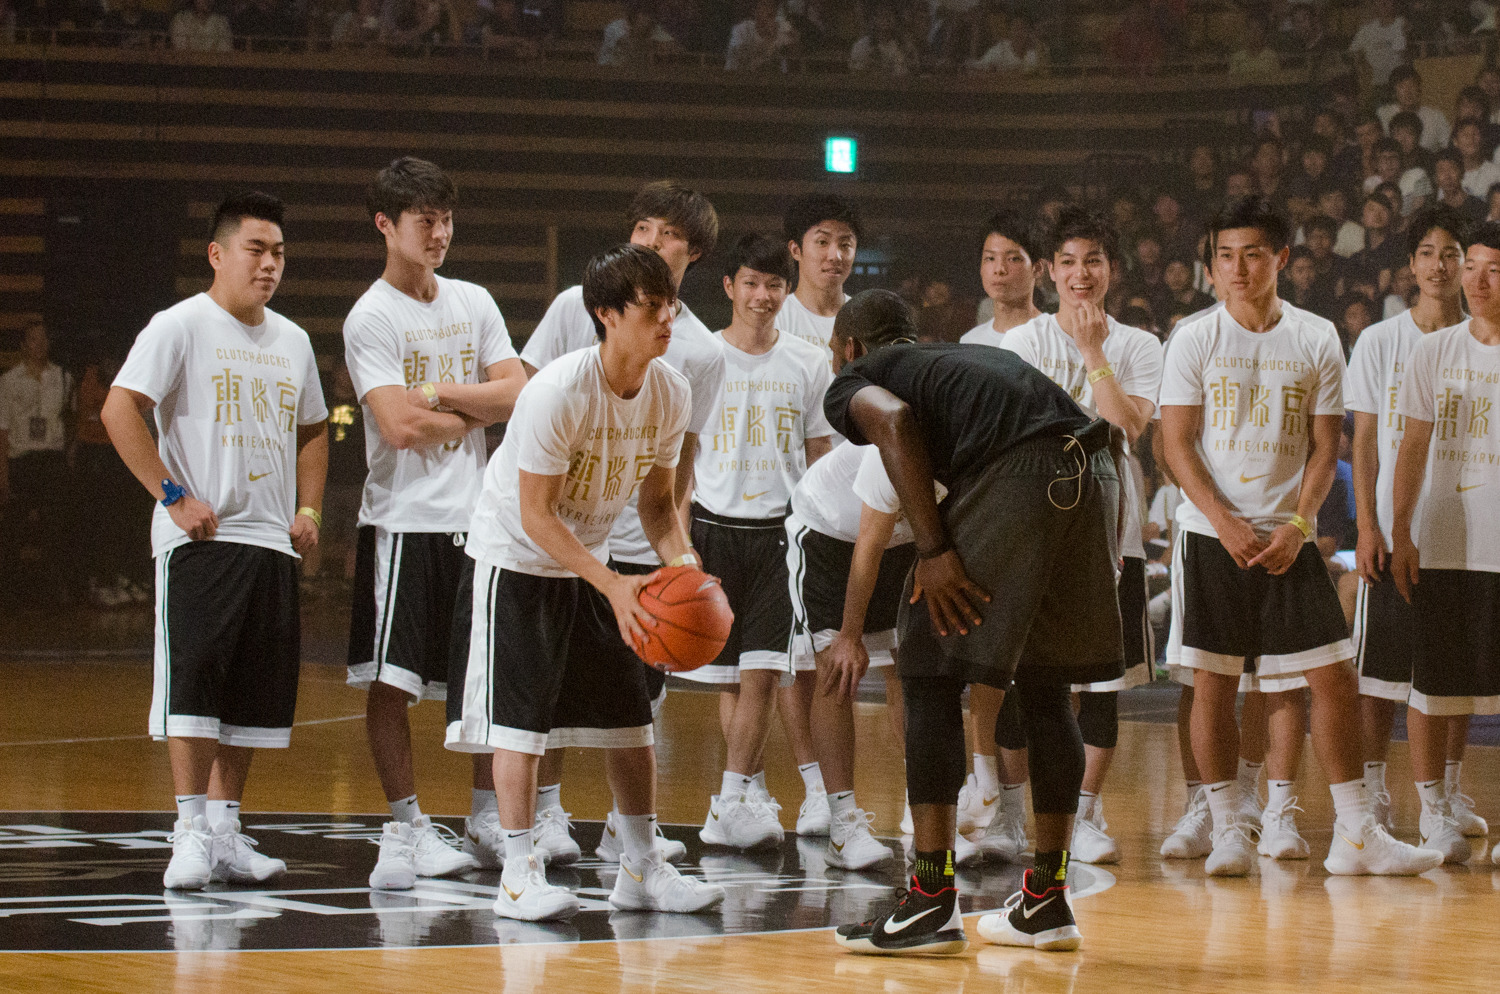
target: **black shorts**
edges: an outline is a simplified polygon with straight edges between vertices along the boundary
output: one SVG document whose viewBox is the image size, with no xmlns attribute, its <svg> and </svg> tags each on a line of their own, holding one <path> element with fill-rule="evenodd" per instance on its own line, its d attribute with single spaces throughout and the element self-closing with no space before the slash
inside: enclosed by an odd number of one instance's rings
<svg viewBox="0 0 1500 994">
<path fill-rule="evenodd" d="M 1371 585 L 1361 578 L 1359 582 L 1352 635 L 1362 695 L 1403 702 L 1410 697 L 1416 642 L 1416 623 L 1411 606 L 1400 596 L 1388 569 L 1381 574 L 1381 582 Z"/>
<path fill-rule="evenodd" d="M 224 744 L 241 747 L 286 748 L 294 718 L 300 665 L 300 609 L 295 557 L 273 549 L 231 542 L 203 541 L 176 546 L 156 559 L 156 622 L 154 679 L 149 731 L 153 737 L 213 738 Z"/>
<path fill-rule="evenodd" d="M 1354 652 L 1338 595 L 1315 543 L 1304 543 L 1288 572 L 1274 577 L 1262 567 L 1240 568 L 1215 536 L 1183 531 L 1174 547 L 1172 639 L 1168 649 L 1169 664 L 1239 677 L 1251 670 L 1259 690 L 1272 693 L 1305 687 L 1304 672 L 1353 658 Z"/>
<path fill-rule="evenodd" d="M 734 622 L 724 649 L 712 663 L 678 675 L 693 681 L 718 684 L 738 684 L 740 670 L 761 669 L 790 673 L 789 650 L 792 627 L 792 612 L 788 588 L 785 518 L 741 519 L 717 515 L 693 505 L 692 539 L 704 571 L 719 578 L 734 614 Z"/>
<path fill-rule="evenodd" d="M 1119 607 L 1122 625 L 1125 672 L 1123 677 L 1113 680 L 1072 686 L 1073 691 L 1098 693 L 1115 692 L 1143 685 L 1152 681 L 1155 655 L 1154 635 L 1149 621 L 1146 570 L 1145 559 L 1125 556 L 1117 586 Z"/>
<path fill-rule="evenodd" d="M 825 650 L 841 628 L 846 593 L 855 545 L 819 532 L 792 515 L 786 520 L 789 591 L 793 617 L 792 661 L 795 671 L 815 670 L 814 653 Z M 895 629 L 906 578 L 915 560 L 915 544 L 907 543 L 884 551 L 863 626 L 863 642 L 872 667 L 892 665 L 897 642 Z"/>
<path fill-rule="evenodd" d="M 652 703 L 653 715 L 659 710 L 665 698 L 667 678 L 667 673 L 641 661 L 645 674 L 647 691 Z M 661 568 L 659 565 L 653 565 L 622 562 L 611 559 L 608 564 L 610 569 L 623 575 L 639 576 L 648 575 Z"/>
<path fill-rule="evenodd" d="M 373 526 L 361 526 L 358 533 L 348 658 L 348 684 L 364 689 L 375 681 L 393 686 L 418 699 L 444 700 L 449 666 L 448 638 L 451 632 L 461 577 L 467 562 L 464 533 L 395 533 Z"/>
<path fill-rule="evenodd" d="M 1416 646 L 1413 656 L 1411 706 L 1428 715 L 1500 714 L 1500 572 L 1432 569 L 1420 569 L 1412 605 Z"/>
<path fill-rule="evenodd" d="M 646 666 L 622 640 L 607 599 L 579 577 L 538 577 L 478 562 L 472 575 L 471 626 L 463 675 L 461 711 L 447 731 L 447 747 L 462 752 L 487 752 L 499 749 L 541 755 L 548 747 L 635 748 L 653 744 L 651 703 L 645 680 Z"/>
</svg>

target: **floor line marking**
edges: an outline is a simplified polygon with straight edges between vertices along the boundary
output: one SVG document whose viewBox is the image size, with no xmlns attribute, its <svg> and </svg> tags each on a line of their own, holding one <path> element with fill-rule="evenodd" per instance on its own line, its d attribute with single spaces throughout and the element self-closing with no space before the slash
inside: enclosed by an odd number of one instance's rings
<svg viewBox="0 0 1500 994">
<path fill-rule="evenodd" d="M 0 748 L 9 747 L 27 747 L 139 740 L 152 738 L 149 734 L 134 734 L 114 736 L 73 738 L 12 742 L 0 742 Z M 320 725 L 364 719 L 365 715 L 360 714 L 321 719 L 315 719 L 294 723 L 293 727 L 302 727 Z"/>
</svg>

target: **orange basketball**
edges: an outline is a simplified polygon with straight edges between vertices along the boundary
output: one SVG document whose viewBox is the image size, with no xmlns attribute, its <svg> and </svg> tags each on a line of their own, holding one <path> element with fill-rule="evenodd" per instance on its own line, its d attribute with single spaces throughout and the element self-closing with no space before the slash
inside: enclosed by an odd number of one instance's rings
<svg viewBox="0 0 1500 994">
<path fill-rule="evenodd" d="M 689 671 L 712 662 L 722 650 L 729 635 L 734 616 L 719 580 L 692 566 L 662 568 L 657 579 L 643 588 L 639 595 L 640 604 L 657 619 L 657 625 L 646 629 L 645 639 L 636 639 L 633 649 L 648 665 L 669 672 Z"/>
</svg>

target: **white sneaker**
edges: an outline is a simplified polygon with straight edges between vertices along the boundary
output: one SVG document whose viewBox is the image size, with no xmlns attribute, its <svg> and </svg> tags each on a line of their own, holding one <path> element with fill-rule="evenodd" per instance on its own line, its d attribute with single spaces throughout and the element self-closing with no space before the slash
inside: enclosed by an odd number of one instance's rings
<svg viewBox="0 0 1500 994">
<path fill-rule="evenodd" d="M 722 887 L 695 878 L 683 876 L 676 867 L 662 859 L 660 853 L 654 852 L 636 863 L 625 857 L 621 859 L 619 872 L 609 900 L 614 907 L 624 910 L 638 910 L 683 913 L 695 913 L 707 910 L 721 903 L 727 894 Z"/>
<path fill-rule="evenodd" d="M 1297 798 L 1292 797 L 1279 807 L 1268 806 L 1262 814 L 1260 838 L 1257 850 L 1260 855 L 1280 860 L 1307 859 L 1310 854 L 1310 847 L 1298 832 L 1294 812 L 1303 810 L 1296 805 Z"/>
<path fill-rule="evenodd" d="M 1458 829 L 1465 838 L 1477 838 L 1486 837 L 1488 833 L 1487 821 L 1474 812 L 1474 800 L 1456 787 L 1447 788 L 1447 798 L 1453 819 L 1457 822 Z"/>
<path fill-rule="evenodd" d="M 170 838 L 173 845 L 173 853 L 163 878 L 164 887 L 173 890 L 200 890 L 209 883 L 213 876 L 212 839 L 205 816 L 199 815 L 190 820 L 180 819 L 174 823 L 174 830 Z"/>
<path fill-rule="evenodd" d="M 957 805 L 957 829 L 960 834 L 966 835 L 989 826 L 995 814 L 995 805 L 999 798 L 999 793 L 987 797 L 978 784 L 976 776 L 970 773 L 960 791 Z"/>
<path fill-rule="evenodd" d="M 241 883 L 260 883 L 287 870 L 285 861 L 260 854 L 254 850 L 258 844 L 240 831 L 239 820 L 232 820 L 217 826 L 212 835 L 211 842 L 212 864 L 211 879 L 218 882 Z"/>
<path fill-rule="evenodd" d="M 1208 802 L 1206 788 L 1199 786 L 1191 791 L 1184 813 L 1160 848 L 1162 857 L 1173 859 L 1194 859 L 1206 857 L 1213 850 L 1212 831 L 1212 817 Z"/>
<path fill-rule="evenodd" d="M 1092 801 L 1087 817 L 1076 817 L 1071 844 L 1071 858 L 1075 861 L 1087 864 L 1110 864 L 1118 862 L 1119 854 L 1114 840 L 1106 833 L 1107 825 L 1102 816 L 1102 802 L 1097 798 Z"/>
<path fill-rule="evenodd" d="M 910 835 L 914 834 L 914 828 L 911 809 L 908 802 L 904 806 L 903 815 L 899 825 L 899 831 L 901 835 Z"/>
<path fill-rule="evenodd" d="M 423 877 L 441 877 L 476 869 L 478 860 L 460 850 L 461 841 L 458 836 L 445 826 L 432 822 L 428 815 L 420 815 L 411 823 L 415 873 Z"/>
<path fill-rule="evenodd" d="M 477 817 L 472 816 L 465 819 L 465 834 L 462 845 L 462 852 L 473 858 L 478 868 L 487 870 L 502 869 L 504 864 L 504 833 L 496 810 L 487 810 Z"/>
<path fill-rule="evenodd" d="M 414 886 L 417 875 L 415 860 L 415 843 L 413 827 L 405 822 L 392 821 L 384 823 L 379 844 L 380 850 L 377 863 L 369 878 L 369 887 L 378 890 L 408 890 Z"/>
<path fill-rule="evenodd" d="M 982 851 L 978 845 L 962 834 L 957 834 L 955 838 L 954 851 L 954 866 L 964 866 L 980 862 L 983 855 Z"/>
<path fill-rule="evenodd" d="M 564 888 L 550 884 L 546 879 L 541 860 L 533 854 L 522 864 L 518 861 L 510 863 L 502 874 L 500 893 L 493 907 L 497 916 L 527 921 L 536 921 L 572 917 L 579 909 L 579 902 L 576 896 Z"/>
<path fill-rule="evenodd" d="M 836 820 L 830 825 L 829 840 L 824 859 L 828 865 L 845 870 L 862 870 L 894 858 L 894 852 L 874 838 L 869 827 L 875 816 L 861 809 L 856 809 Z"/>
<path fill-rule="evenodd" d="M 1236 817 L 1221 828 L 1214 830 L 1212 837 L 1212 849 L 1206 861 L 1205 870 L 1208 876 L 1237 877 L 1247 876 L 1256 861 L 1256 851 L 1252 823 Z"/>
<path fill-rule="evenodd" d="M 1395 839 L 1380 826 L 1371 815 L 1366 817 L 1360 825 L 1352 828 L 1336 822 L 1330 852 L 1323 865 L 1333 875 L 1363 875 L 1406 876 L 1419 874 L 1443 865 L 1443 854 L 1435 850 L 1415 847 Z"/>
<path fill-rule="evenodd" d="M 534 845 L 537 855 L 550 865 L 564 865 L 576 862 L 581 857 L 581 849 L 571 833 L 570 815 L 558 805 L 537 812 L 533 829 Z"/>
<path fill-rule="evenodd" d="M 619 831 L 615 819 L 615 812 L 611 811 L 607 815 L 600 842 L 594 851 L 601 860 L 618 863 L 623 852 L 623 842 L 619 837 Z M 659 824 L 656 829 L 655 848 L 668 863 L 676 863 L 686 856 L 686 847 L 684 843 L 666 837 Z"/>
<path fill-rule="evenodd" d="M 1024 804 L 1019 804 L 1013 811 L 997 804 L 992 818 L 977 843 L 984 857 L 991 857 L 1010 862 L 1018 859 L 1028 847 Z"/>
<path fill-rule="evenodd" d="M 1371 790 L 1370 795 L 1372 799 L 1373 813 L 1376 820 L 1389 834 L 1394 832 L 1391 795 L 1385 790 Z"/>
<path fill-rule="evenodd" d="M 831 812 L 826 790 L 807 794 L 800 807 L 795 833 L 800 836 L 827 836 L 830 830 Z"/>
<path fill-rule="evenodd" d="M 711 797 L 710 810 L 699 838 L 706 844 L 724 846 L 745 850 L 770 845 L 778 845 L 784 840 L 784 832 L 775 814 L 780 808 L 773 802 L 767 802 L 744 796 L 725 798 L 715 795 Z"/>
<path fill-rule="evenodd" d="M 1434 805 L 1424 804 L 1419 821 L 1422 849 L 1434 850 L 1442 854 L 1444 863 L 1465 864 L 1472 856 L 1472 846 L 1464 836 L 1446 800 Z"/>
</svg>

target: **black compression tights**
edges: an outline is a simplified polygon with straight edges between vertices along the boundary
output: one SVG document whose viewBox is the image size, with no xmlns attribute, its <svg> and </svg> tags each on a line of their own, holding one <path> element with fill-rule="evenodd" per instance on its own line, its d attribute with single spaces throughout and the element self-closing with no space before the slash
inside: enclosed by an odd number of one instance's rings
<svg viewBox="0 0 1500 994">
<path fill-rule="evenodd" d="M 1092 693 L 1083 691 L 1079 696 L 1077 722 L 1085 745 L 1103 749 L 1115 749 L 1118 739 L 1118 692 Z M 1008 692 L 996 719 L 995 741 L 1002 749 L 1015 750 L 1027 748 L 1025 728 L 1019 709 L 1019 694 Z"/>
</svg>

